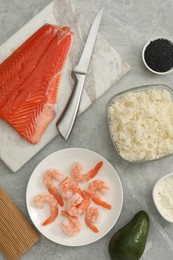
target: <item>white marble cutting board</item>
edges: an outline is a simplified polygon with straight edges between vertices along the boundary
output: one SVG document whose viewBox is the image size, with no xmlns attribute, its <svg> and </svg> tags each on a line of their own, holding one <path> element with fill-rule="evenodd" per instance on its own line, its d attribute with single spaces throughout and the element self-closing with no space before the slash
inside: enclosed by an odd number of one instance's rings
<svg viewBox="0 0 173 260">
<path fill-rule="evenodd" d="M 87 21 L 75 7 L 70 3 L 73 1 L 65 0 L 58 0 L 51 3 L 4 43 L 0 48 L 0 63 L 4 60 L 33 33 L 45 23 L 49 23 L 66 26 L 70 26 L 72 31 L 74 32 L 75 39 L 64 70 L 60 86 L 60 90 L 58 95 L 57 116 L 49 126 L 38 144 L 34 145 L 31 144 L 17 134 L 14 129 L 5 122 L 0 119 L 0 158 L 14 173 L 18 170 L 47 144 L 58 134 L 55 124 L 64 107 L 73 87 L 73 80 L 71 77 L 71 70 L 77 63 L 83 48 L 92 21 Z M 90 65 L 88 75 L 86 79 L 85 86 L 80 107 L 79 114 L 85 111 L 89 106 L 115 83 L 129 71 L 130 67 L 127 62 L 123 60 L 116 50 L 111 47 L 104 37 L 99 34 L 98 35 Z"/>
</svg>

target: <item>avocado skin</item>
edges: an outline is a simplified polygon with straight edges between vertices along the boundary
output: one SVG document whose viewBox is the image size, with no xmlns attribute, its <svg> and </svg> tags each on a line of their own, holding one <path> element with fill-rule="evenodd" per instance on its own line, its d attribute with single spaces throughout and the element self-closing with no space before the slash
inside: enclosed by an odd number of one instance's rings
<svg viewBox="0 0 173 260">
<path fill-rule="evenodd" d="M 109 243 L 109 253 L 111 260 L 139 260 L 142 255 L 144 251 L 148 235 L 149 227 L 149 217 L 147 213 L 145 211 L 141 210 L 134 216 L 132 220 L 113 235 Z"/>
</svg>

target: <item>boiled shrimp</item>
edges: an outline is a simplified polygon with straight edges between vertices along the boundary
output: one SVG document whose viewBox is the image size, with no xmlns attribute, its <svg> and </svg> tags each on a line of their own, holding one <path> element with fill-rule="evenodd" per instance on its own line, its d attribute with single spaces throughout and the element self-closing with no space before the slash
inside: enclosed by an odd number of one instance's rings
<svg viewBox="0 0 173 260">
<path fill-rule="evenodd" d="M 81 229 L 81 225 L 80 221 L 77 217 L 71 216 L 67 213 L 69 212 L 62 210 L 64 211 L 61 211 L 62 216 L 66 217 L 66 219 L 64 219 L 61 223 L 61 227 L 65 234 L 69 236 L 73 236 L 77 235 L 80 231 Z"/>
<path fill-rule="evenodd" d="M 89 184 L 88 189 L 93 192 L 96 193 L 96 192 L 100 192 L 101 194 L 105 194 L 106 192 L 109 188 L 105 183 L 104 181 L 97 179 L 95 180 Z"/>
<path fill-rule="evenodd" d="M 49 203 L 51 211 L 51 213 L 50 217 L 45 220 L 42 224 L 42 225 L 46 225 L 51 223 L 55 220 L 58 215 L 58 203 L 56 199 L 55 199 L 53 195 L 45 193 L 43 193 L 38 195 L 37 195 L 34 200 L 35 205 L 39 208 L 43 208 L 45 202 Z"/>
<path fill-rule="evenodd" d="M 70 198 L 70 197 L 76 193 L 80 194 L 81 196 L 81 192 L 82 193 L 80 188 L 78 184 L 72 179 L 70 177 L 66 177 L 60 184 L 60 190 L 59 188 L 61 196 L 66 200 Z"/>
<path fill-rule="evenodd" d="M 71 175 L 73 179 L 77 182 L 86 182 L 90 180 L 91 178 L 95 177 L 98 172 L 102 166 L 103 165 L 103 161 L 100 161 L 95 167 L 88 172 L 84 174 L 81 173 L 82 169 L 82 168 L 81 164 L 77 162 L 72 165 L 71 170 Z"/>
<path fill-rule="evenodd" d="M 87 190 L 93 201 L 95 203 L 99 205 L 105 207 L 103 208 L 111 209 L 112 207 L 109 203 L 101 199 L 99 195 L 95 192 L 101 192 L 99 193 L 104 194 L 109 188 L 105 183 L 104 181 L 100 180 L 96 180 L 92 182 L 91 182 L 88 187 L 88 190 Z"/>
<path fill-rule="evenodd" d="M 53 180 L 60 181 L 62 179 L 63 175 L 64 174 L 60 171 L 56 169 L 50 169 L 44 174 L 43 179 L 43 180 L 47 188 L 50 193 L 51 194 L 55 197 L 61 207 L 64 205 L 63 199 L 62 198 L 58 191 L 58 190 L 53 183 Z"/>
<path fill-rule="evenodd" d="M 90 202 L 90 200 L 86 198 L 83 198 L 80 194 L 76 193 L 77 194 L 72 195 L 72 197 L 67 200 L 67 204 L 66 205 L 67 211 L 70 216 L 75 216 L 77 217 L 83 215 L 89 206 Z"/>
<path fill-rule="evenodd" d="M 99 212 L 98 208 L 94 207 L 89 207 L 86 213 L 85 220 L 86 225 L 93 231 L 96 233 L 100 232 L 99 231 L 99 229 L 94 225 L 98 220 L 100 216 L 100 212 Z"/>
</svg>

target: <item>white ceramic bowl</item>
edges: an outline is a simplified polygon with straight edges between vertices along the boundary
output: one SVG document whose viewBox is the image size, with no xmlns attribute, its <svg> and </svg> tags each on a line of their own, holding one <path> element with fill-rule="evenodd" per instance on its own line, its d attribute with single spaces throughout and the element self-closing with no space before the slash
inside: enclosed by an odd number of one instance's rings
<svg viewBox="0 0 173 260">
<path fill-rule="evenodd" d="M 164 211 L 163 207 L 160 204 L 158 197 L 158 193 L 160 184 L 167 178 L 171 176 L 172 176 L 173 179 L 173 173 L 170 173 L 166 175 L 158 180 L 155 184 L 153 188 L 152 196 L 153 198 L 154 203 L 158 211 L 163 218 L 169 222 L 173 223 L 173 215 L 172 218 L 167 215 Z"/>
<path fill-rule="evenodd" d="M 147 47 L 151 42 L 156 40 L 163 39 L 169 41 L 173 46 L 173 41 L 171 39 L 164 37 L 156 37 L 158 38 L 154 38 L 148 41 L 144 46 L 142 52 L 142 58 L 143 62 L 147 69 L 156 74 L 161 75 L 165 75 L 170 73 L 173 72 L 173 67 L 169 70 L 165 72 L 159 72 L 152 69 L 148 66 L 145 60 L 145 55 L 144 57 L 145 51 Z"/>
</svg>

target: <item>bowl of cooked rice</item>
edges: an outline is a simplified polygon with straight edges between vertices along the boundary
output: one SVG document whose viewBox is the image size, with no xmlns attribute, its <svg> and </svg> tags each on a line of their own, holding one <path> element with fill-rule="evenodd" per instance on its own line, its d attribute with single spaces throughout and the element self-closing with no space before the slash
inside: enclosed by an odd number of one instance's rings
<svg viewBox="0 0 173 260">
<path fill-rule="evenodd" d="M 160 84 L 155 85 L 148 85 L 132 88 L 117 94 L 110 99 L 107 106 L 107 117 L 110 134 L 112 141 L 119 156 L 125 160 L 132 163 L 145 162 L 152 161 L 164 158 L 173 154 L 173 91 L 170 87 Z"/>
</svg>

